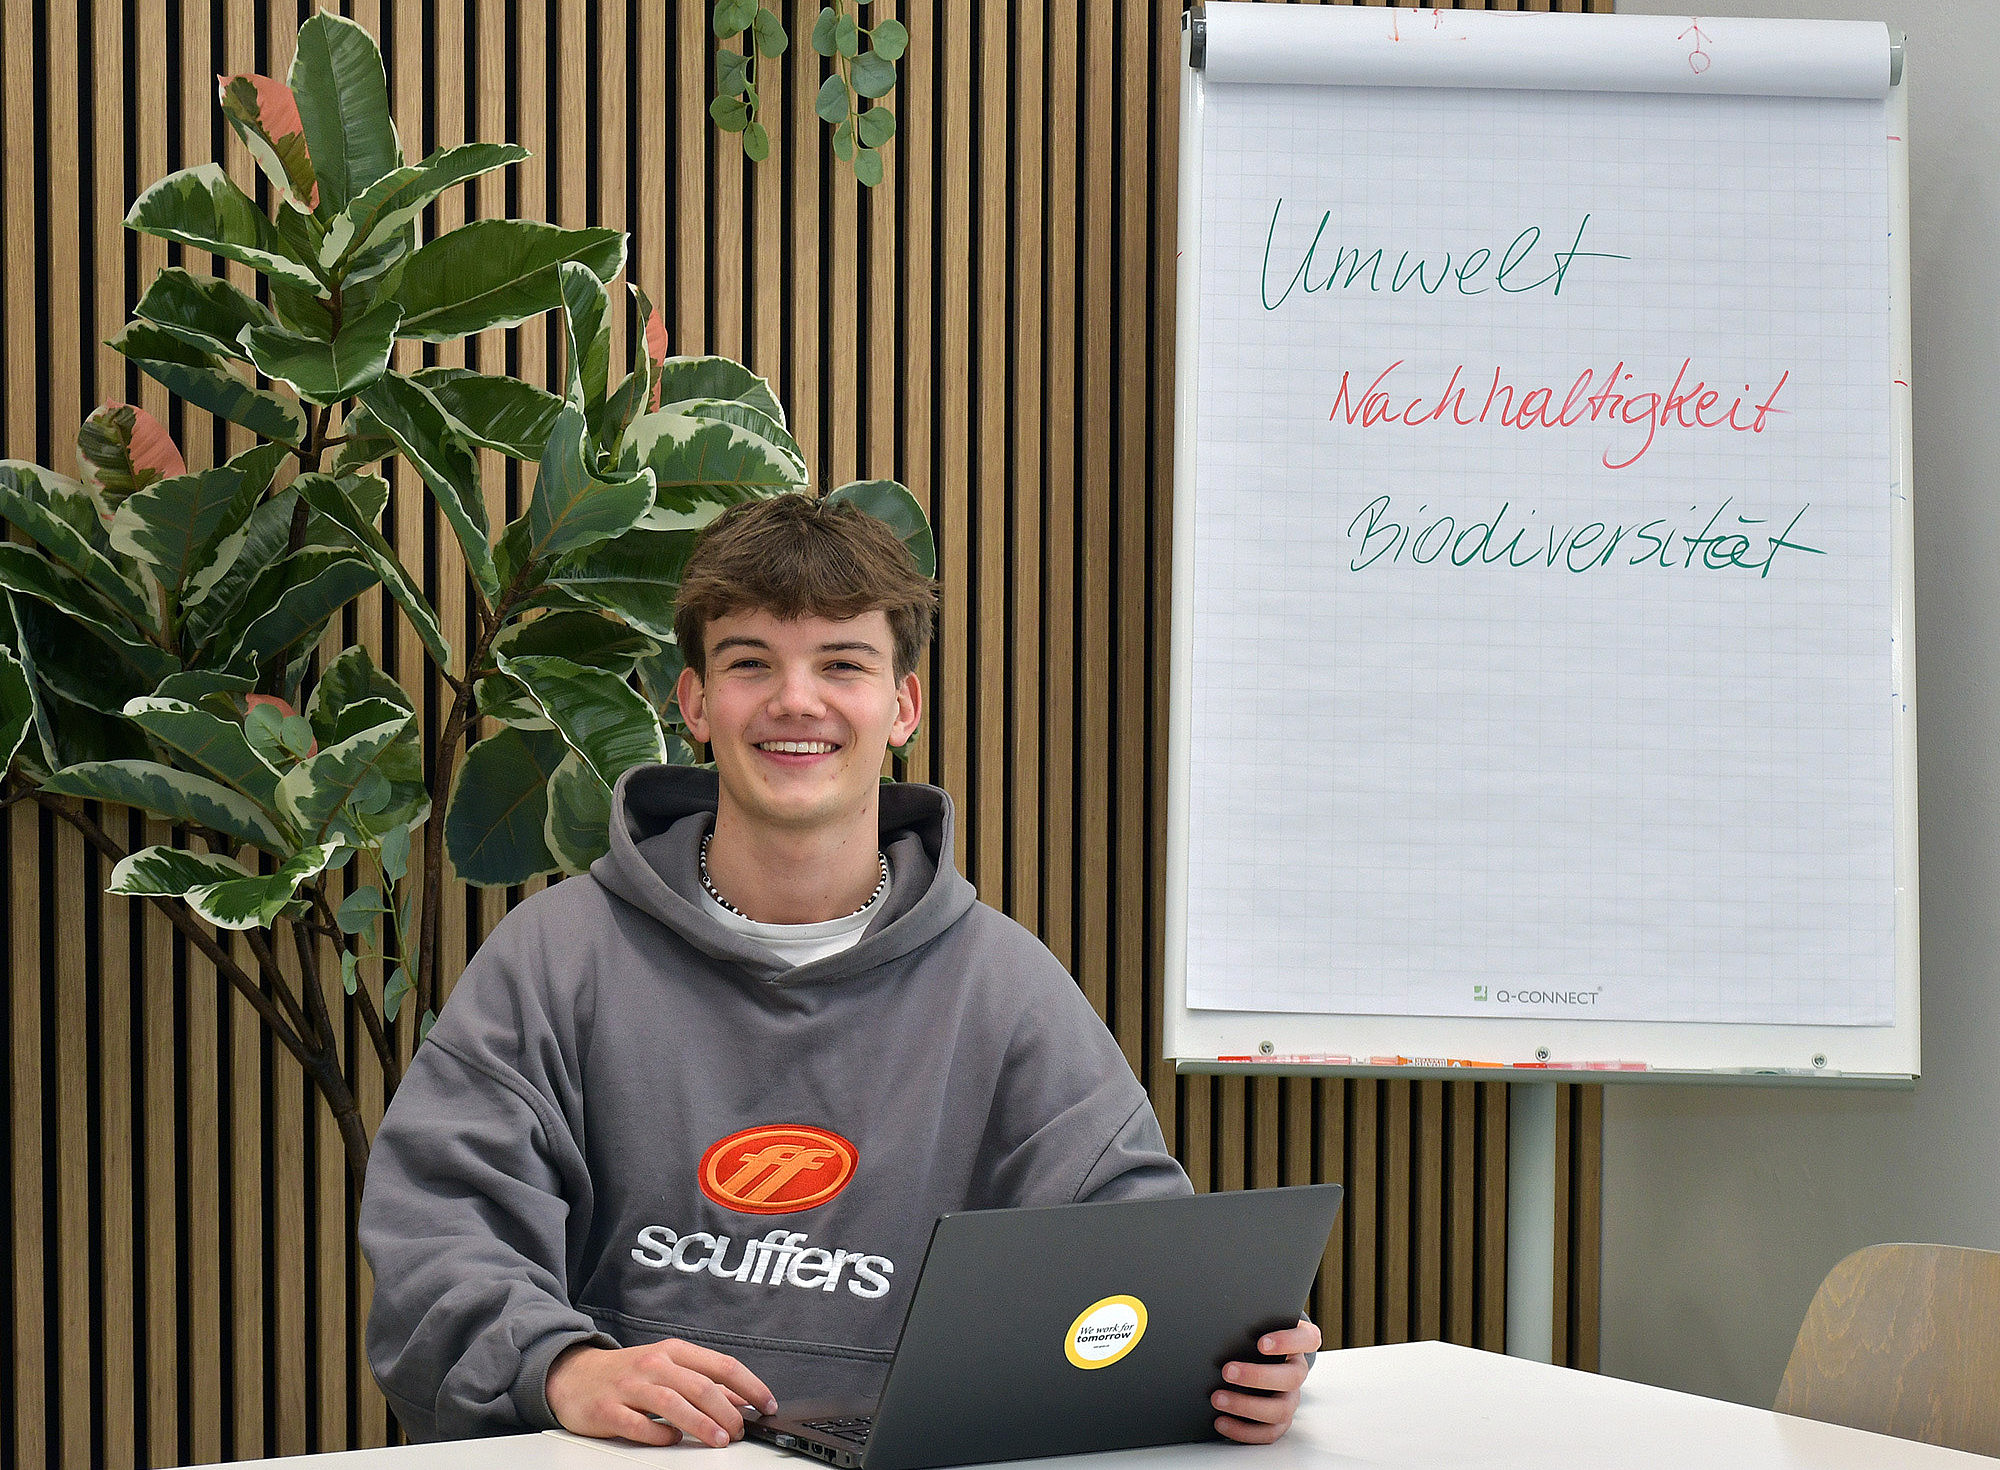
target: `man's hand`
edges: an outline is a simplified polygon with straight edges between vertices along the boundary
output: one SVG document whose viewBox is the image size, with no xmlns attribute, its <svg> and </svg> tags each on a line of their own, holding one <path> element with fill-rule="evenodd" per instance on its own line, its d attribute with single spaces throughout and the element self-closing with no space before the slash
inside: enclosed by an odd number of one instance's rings
<svg viewBox="0 0 2000 1470">
<path fill-rule="evenodd" d="M 684 1438 L 720 1448 L 743 1436 L 742 1407 L 753 1406 L 768 1414 L 777 1410 L 772 1392 L 734 1357 L 673 1338 L 633 1348 L 610 1351 L 580 1343 L 564 1351 L 550 1368 L 545 1387 L 548 1404 L 563 1428 L 574 1434 L 601 1438 L 620 1437 L 643 1444 L 672 1445 Z"/>
<path fill-rule="evenodd" d="M 1306 1354 L 1318 1351 L 1322 1344 L 1321 1331 L 1302 1318 L 1299 1327 L 1267 1334 L 1256 1343 L 1259 1352 L 1273 1356 L 1284 1354 L 1284 1361 L 1273 1363 L 1231 1362 L 1224 1367 L 1224 1380 L 1235 1389 L 1266 1390 L 1262 1393 L 1220 1389 L 1210 1396 L 1213 1406 L 1221 1412 L 1215 1427 L 1222 1436 L 1243 1443 L 1272 1443 L 1288 1431 L 1299 1403 L 1299 1390 L 1307 1374 Z"/>
</svg>

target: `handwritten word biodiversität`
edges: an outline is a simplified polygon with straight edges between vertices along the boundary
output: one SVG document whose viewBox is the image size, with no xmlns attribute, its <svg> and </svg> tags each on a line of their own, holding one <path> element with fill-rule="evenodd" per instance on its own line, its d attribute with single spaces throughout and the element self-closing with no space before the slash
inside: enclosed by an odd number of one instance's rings
<svg viewBox="0 0 2000 1470">
<path fill-rule="evenodd" d="M 1313 279 L 1314 256 L 1320 251 L 1333 211 L 1324 212 L 1311 240 L 1288 279 L 1273 299 L 1272 252 L 1283 200 L 1279 199 L 1273 209 L 1263 260 L 1260 287 L 1264 310 L 1275 311 L 1298 289 L 1308 296 L 1333 289 L 1402 292 L 1413 285 L 1425 295 L 1436 295 L 1451 280 L 1459 294 L 1475 297 L 1495 288 L 1517 296 L 1548 288 L 1550 296 L 1559 296 L 1571 265 L 1578 259 L 1629 260 L 1629 256 L 1581 249 L 1590 216 L 1585 213 L 1568 248 L 1549 251 L 1546 272 L 1528 279 L 1528 272 L 1545 269 L 1534 262 L 1543 235 L 1540 226 L 1528 225 L 1498 252 L 1484 247 L 1456 257 L 1450 250 L 1434 261 L 1430 253 L 1403 249 L 1392 267 L 1388 265 L 1390 246 L 1335 246 L 1333 263 L 1322 279 Z"/>
<path fill-rule="evenodd" d="M 1601 422 L 1645 427 L 1645 437 L 1629 455 L 1614 460 L 1612 447 L 1603 452 L 1601 463 L 1614 471 L 1632 466 L 1652 447 L 1659 430 L 1671 423 L 1683 428 L 1724 429 L 1740 433 L 1763 434 L 1768 416 L 1788 412 L 1774 406 L 1790 375 L 1786 368 L 1759 402 L 1750 383 L 1728 398 L 1701 379 L 1687 386 L 1693 358 L 1684 359 L 1668 391 L 1618 391 L 1636 378 L 1622 359 L 1605 377 L 1602 387 L 1592 393 L 1596 369 L 1582 369 L 1557 405 L 1556 388 L 1504 383 L 1502 369 L 1496 366 L 1478 411 L 1468 414 L 1467 387 L 1459 382 L 1466 365 L 1458 364 L 1434 400 L 1421 393 L 1405 398 L 1409 388 L 1389 381 L 1403 365 L 1402 358 L 1377 373 L 1366 389 L 1357 391 L 1353 373 L 1344 370 L 1328 420 L 1368 428 L 1394 424 L 1417 429 L 1446 419 L 1463 428 L 1492 422 L 1518 429 L 1563 429 Z"/>
<path fill-rule="evenodd" d="M 1581 573 L 1613 565 L 1671 570 L 1747 570 L 1767 579 L 1782 550 L 1822 556 L 1827 552 L 1795 538 L 1811 506 L 1808 501 L 1779 532 L 1757 529 L 1777 524 L 1772 519 L 1737 514 L 1727 520 L 1734 497 L 1724 498 L 1696 534 L 1680 528 L 1675 517 L 1660 516 L 1638 524 L 1592 522 L 1562 526 L 1541 520 L 1537 509 L 1523 515 L 1505 500 L 1487 519 L 1463 521 L 1449 514 L 1432 514 L 1428 503 L 1419 504 L 1414 514 L 1396 509 L 1393 495 L 1382 493 L 1352 518 L 1345 533 L 1355 544 L 1349 567 L 1352 572 L 1407 561 L 1420 565 L 1538 567 Z M 1690 523 L 1701 516 L 1700 506 L 1690 505 Z"/>
</svg>

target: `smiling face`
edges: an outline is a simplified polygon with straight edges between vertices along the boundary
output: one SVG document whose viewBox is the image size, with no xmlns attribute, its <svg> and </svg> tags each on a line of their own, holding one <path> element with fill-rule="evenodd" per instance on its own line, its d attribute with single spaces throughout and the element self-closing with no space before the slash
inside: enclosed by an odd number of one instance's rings
<svg viewBox="0 0 2000 1470">
<path fill-rule="evenodd" d="M 880 771 L 885 751 L 906 741 L 918 725 L 922 698 L 915 674 L 895 677 L 889 619 L 878 610 L 840 621 L 812 616 L 786 621 L 758 609 L 713 618 L 704 629 L 707 678 L 684 669 L 676 691 L 691 734 L 711 747 L 722 787 L 718 827 L 740 821 L 775 835 L 837 835 L 849 827 L 873 850 Z"/>
</svg>

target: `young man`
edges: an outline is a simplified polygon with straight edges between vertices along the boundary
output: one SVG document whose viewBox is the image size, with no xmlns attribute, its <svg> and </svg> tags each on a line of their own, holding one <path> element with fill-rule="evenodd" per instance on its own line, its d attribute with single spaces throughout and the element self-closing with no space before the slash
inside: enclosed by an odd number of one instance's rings
<svg viewBox="0 0 2000 1470">
<path fill-rule="evenodd" d="M 879 1388 L 933 1219 L 946 1211 L 1188 1192 L 1140 1086 L 1071 979 L 1028 932 L 981 903 L 952 865 L 952 807 L 935 787 L 879 782 L 885 752 L 916 729 L 935 589 L 886 526 L 850 508 L 797 495 L 732 508 L 704 536 L 684 575 L 675 627 L 688 664 L 676 692 L 691 732 L 712 750 L 716 770 L 641 767 L 617 784 L 606 858 L 509 913 L 471 962 L 393 1100 L 371 1157 L 359 1231 L 375 1276 L 369 1359 L 404 1428 L 420 1440 L 560 1425 L 580 1434 L 723 1445 L 742 1435 L 742 1408 Z M 1306 1323 L 1260 1343 L 1284 1363 L 1232 1365 L 1215 1397 L 1220 1432 L 1256 1442 L 1284 1433 L 1318 1332 Z"/>
</svg>

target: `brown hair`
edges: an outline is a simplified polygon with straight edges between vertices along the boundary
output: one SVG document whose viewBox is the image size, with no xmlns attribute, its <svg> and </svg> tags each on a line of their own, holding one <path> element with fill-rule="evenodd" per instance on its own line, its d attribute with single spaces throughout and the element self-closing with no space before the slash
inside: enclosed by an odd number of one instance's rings
<svg viewBox="0 0 2000 1470">
<path fill-rule="evenodd" d="M 799 492 L 732 505 L 699 536 L 678 589 L 674 626 L 682 657 L 697 676 L 706 679 L 705 629 L 713 620 L 744 609 L 764 610 L 785 621 L 810 616 L 842 620 L 878 610 L 887 616 L 894 642 L 894 673 L 899 680 L 913 671 L 931 641 L 936 582 L 921 573 L 909 551 L 887 524 L 845 501 L 829 501 Z"/>
</svg>

